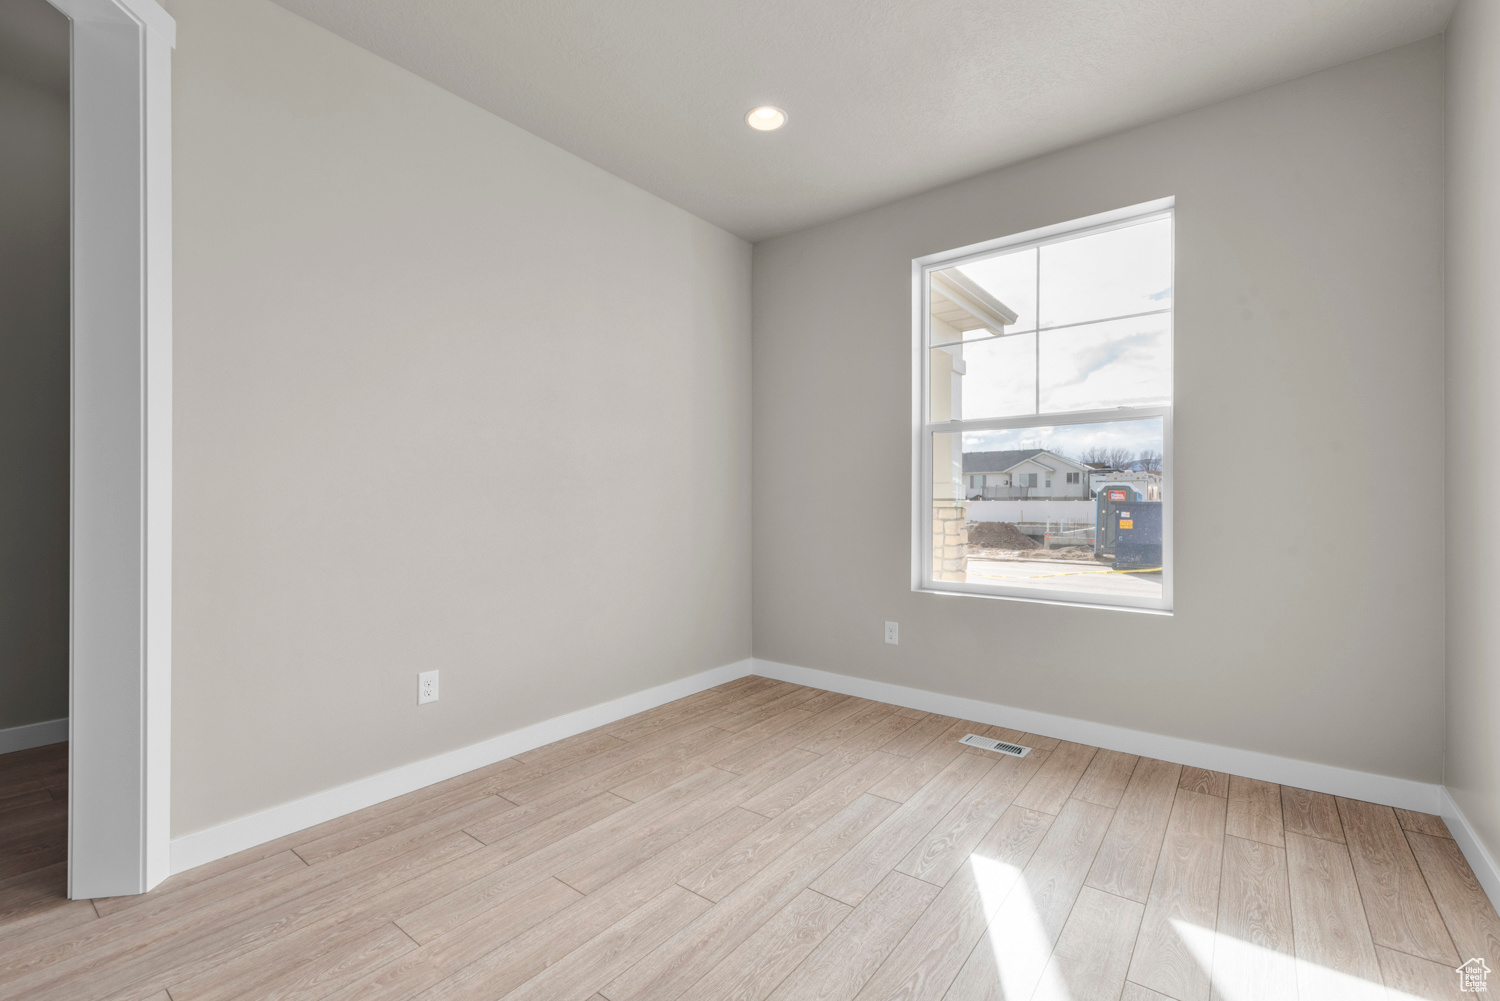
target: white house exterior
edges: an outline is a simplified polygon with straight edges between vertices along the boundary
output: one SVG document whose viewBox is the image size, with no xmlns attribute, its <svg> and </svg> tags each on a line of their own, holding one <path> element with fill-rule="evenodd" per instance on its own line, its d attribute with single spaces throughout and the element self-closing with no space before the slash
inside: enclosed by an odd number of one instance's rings
<svg viewBox="0 0 1500 1001">
<path fill-rule="evenodd" d="M 1044 449 L 1021 449 L 997 451 L 964 453 L 963 461 L 965 495 L 970 500 L 1008 500 L 1041 498 L 1064 499 L 1089 499 L 1089 467 L 1083 463 Z"/>
</svg>

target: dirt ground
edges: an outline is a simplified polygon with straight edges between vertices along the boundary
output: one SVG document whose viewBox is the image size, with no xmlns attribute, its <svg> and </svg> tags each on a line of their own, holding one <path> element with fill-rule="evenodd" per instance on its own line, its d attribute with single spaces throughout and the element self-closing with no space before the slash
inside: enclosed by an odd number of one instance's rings
<svg viewBox="0 0 1500 1001">
<path fill-rule="evenodd" d="M 1019 560 L 1099 564 L 1110 564 L 1110 559 L 1096 559 L 1091 546 L 1070 546 L 1047 549 L 1033 538 L 1021 532 L 1015 524 L 1007 522 L 981 522 L 969 521 L 966 525 L 968 536 L 968 554 L 970 558 L 1007 561 Z"/>
<path fill-rule="evenodd" d="M 970 547 L 1010 551 L 1033 550 L 1041 548 L 1039 543 L 1019 530 L 1014 524 L 1007 522 L 978 522 L 970 521 L 966 525 Z"/>
</svg>

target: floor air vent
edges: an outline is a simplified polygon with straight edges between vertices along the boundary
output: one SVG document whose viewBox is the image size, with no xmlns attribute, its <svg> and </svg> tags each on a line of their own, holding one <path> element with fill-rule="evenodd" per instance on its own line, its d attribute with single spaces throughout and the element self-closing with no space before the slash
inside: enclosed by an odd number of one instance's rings
<svg viewBox="0 0 1500 1001">
<path fill-rule="evenodd" d="M 972 734 L 968 734 L 958 742 L 970 746 L 1018 757 L 1024 757 L 1031 749 L 1026 747 Z"/>
</svg>

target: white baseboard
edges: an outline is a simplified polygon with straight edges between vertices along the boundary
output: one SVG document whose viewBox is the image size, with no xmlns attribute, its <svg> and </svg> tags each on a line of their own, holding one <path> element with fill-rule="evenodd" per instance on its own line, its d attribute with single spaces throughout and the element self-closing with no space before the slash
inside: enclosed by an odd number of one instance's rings
<svg viewBox="0 0 1500 1001">
<path fill-rule="evenodd" d="M 0 754 L 3 754 L 69 740 L 69 719 L 62 718 L 8 728 L 0 729 Z"/>
<path fill-rule="evenodd" d="M 1440 814 L 1481 885 L 1492 902 L 1500 902 L 1500 868 L 1447 788 L 1442 791 L 1443 804 Z M 1500 903 L 1495 904 L 1500 909 Z"/>
<path fill-rule="evenodd" d="M 1491 900 L 1500 902 L 1500 869 L 1446 789 L 1442 786 L 1206 743 L 758 659 L 747 659 L 522 728 L 486 741 L 371 776 L 171 841 L 171 870 L 176 873 L 295 832 L 518 754 L 750 674 L 912 708 L 1356 799 L 1441 815 Z M 0 731 L 0 753 L 67 739 L 67 719 Z"/>
<path fill-rule="evenodd" d="M 171 870 L 174 874 L 370 806 L 524 752 L 751 674 L 753 661 L 746 659 L 557 717 L 465 747 L 364 778 L 210 828 L 171 840 Z"/>
<path fill-rule="evenodd" d="M 1111 749 L 1360 800 L 1441 816 L 1491 902 L 1500 909 L 1500 867 L 1445 786 L 1420 782 L 1119 727 L 791 665 L 756 659 L 753 673 L 806 686 Z"/>
<path fill-rule="evenodd" d="M 796 666 L 756 659 L 753 672 L 762 676 L 940 714 L 1277 783 L 1432 814 L 1439 814 L 1444 790 L 1436 785 L 1120 727 Z"/>
</svg>

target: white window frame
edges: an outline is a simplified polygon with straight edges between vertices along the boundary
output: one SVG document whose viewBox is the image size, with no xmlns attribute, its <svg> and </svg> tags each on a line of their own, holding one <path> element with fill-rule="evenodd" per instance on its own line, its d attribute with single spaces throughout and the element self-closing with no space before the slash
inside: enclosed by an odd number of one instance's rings
<svg viewBox="0 0 1500 1001">
<path fill-rule="evenodd" d="M 1173 607 L 1174 555 L 1174 492 L 1173 408 L 1172 404 L 1030 415 L 1002 418 L 937 422 L 929 421 L 929 380 L 930 272 L 990 256 L 1001 250 L 1059 242 L 1142 222 L 1154 216 L 1174 217 L 1176 199 L 1168 197 L 914 259 L 912 263 L 913 338 L 912 393 L 913 444 L 911 578 L 913 591 L 1170 614 Z M 1000 583 L 935 581 L 933 577 L 932 531 L 933 487 L 931 443 L 933 434 L 1031 427 L 1097 423 L 1157 417 L 1162 421 L 1162 471 L 1163 589 L 1160 597 L 1060 591 Z M 1175 401 L 1175 220 L 1173 242 L 1174 301 L 1171 340 L 1173 363 L 1171 400 Z"/>
</svg>

